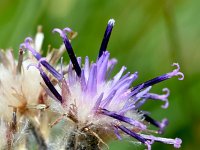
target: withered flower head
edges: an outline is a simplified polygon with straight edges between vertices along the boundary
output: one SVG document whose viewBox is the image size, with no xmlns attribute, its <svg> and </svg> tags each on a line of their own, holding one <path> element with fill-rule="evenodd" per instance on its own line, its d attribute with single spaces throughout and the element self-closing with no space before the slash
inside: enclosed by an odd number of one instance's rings
<svg viewBox="0 0 200 150">
<path fill-rule="evenodd" d="M 5 149 L 19 149 L 23 143 L 24 137 L 27 133 L 27 129 L 29 128 L 31 124 L 38 127 L 42 127 L 40 119 L 41 111 L 47 107 L 45 103 L 47 98 L 47 94 L 41 86 L 42 80 L 38 71 L 34 68 L 27 69 L 30 63 L 35 63 L 38 61 L 29 53 L 28 55 L 24 55 L 24 51 L 20 47 L 18 56 L 18 60 L 15 60 L 13 52 L 11 49 L 5 51 L 1 50 L 0 53 L 0 106 L 0 135 L 1 137 L 0 148 Z M 41 30 L 41 26 L 39 26 L 38 31 L 34 40 L 31 46 L 40 54 L 43 41 L 44 36 Z M 54 64 L 60 57 L 64 49 L 61 46 L 60 50 L 54 50 L 46 56 L 52 59 L 51 63 Z M 47 127 L 49 122 L 45 122 Z"/>
</svg>

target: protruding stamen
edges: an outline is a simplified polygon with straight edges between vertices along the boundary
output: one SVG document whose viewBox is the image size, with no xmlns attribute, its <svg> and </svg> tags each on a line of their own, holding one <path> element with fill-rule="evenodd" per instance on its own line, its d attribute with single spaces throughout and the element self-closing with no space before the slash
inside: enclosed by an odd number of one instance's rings
<svg viewBox="0 0 200 150">
<path fill-rule="evenodd" d="M 136 99 L 135 101 L 138 100 L 148 93 L 152 87 L 150 86 L 148 87 L 142 91 L 139 92 L 135 95 Z"/>
<path fill-rule="evenodd" d="M 105 109 L 99 109 L 99 113 L 109 116 L 123 122 L 125 122 L 141 129 L 141 130 L 145 130 L 146 128 L 146 126 L 138 121 L 136 120 L 134 120 L 130 118 L 120 115 L 117 114 L 113 112 L 109 111 Z"/>
<path fill-rule="evenodd" d="M 104 35 L 101 45 L 99 52 L 98 58 L 100 58 L 102 55 L 105 50 L 106 52 L 106 50 L 109 40 L 112 30 L 113 27 L 115 23 L 115 20 L 114 19 L 110 19 L 108 22 L 106 30 L 104 34 Z"/>
<path fill-rule="evenodd" d="M 177 79 L 182 80 L 184 79 L 184 74 L 178 70 L 180 70 L 180 67 L 178 63 L 173 63 L 172 67 L 173 66 L 174 66 L 178 67 L 172 71 L 173 72 L 167 73 L 158 77 L 152 79 L 143 83 L 141 84 L 143 84 L 143 88 L 141 89 L 147 88 L 145 87 L 151 86 L 158 83 L 171 78 L 175 76 L 181 76 Z M 131 89 L 134 90 L 139 86 L 142 85 L 140 84 L 136 86 Z"/>
<path fill-rule="evenodd" d="M 71 61 L 77 74 L 77 76 L 79 76 L 80 78 L 81 74 L 81 69 L 78 63 L 77 59 L 75 55 L 72 47 L 68 38 L 65 33 L 66 32 L 71 32 L 71 29 L 67 28 L 66 28 L 62 30 L 61 30 L 57 28 L 56 28 L 52 31 L 54 32 L 58 32 L 62 38 L 66 48 Z"/>
<path fill-rule="evenodd" d="M 29 44 L 33 42 L 32 38 L 29 37 L 25 39 L 24 44 L 23 42 L 20 46 L 21 49 L 28 49 L 37 60 L 39 60 L 43 57 L 34 49 L 33 49 L 31 45 Z"/>
<path fill-rule="evenodd" d="M 160 100 L 166 103 L 163 105 L 162 104 L 162 108 L 166 109 L 166 107 L 167 109 L 169 105 L 168 98 L 170 92 L 168 88 L 164 88 L 163 91 L 164 92 L 166 93 L 162 95 L 160 95 L 152 93 L 148 93 L 143 96 L 143 98 L 148 99 L 156 100 Z"/>
<path fill-rule="evenodd" d="M 139 141 L 144 144 L 146 144 L 146 142 L 147 140 L 138 134 L 130 130 L 124 126 L 122 125 L 116 125 L 117 129 L 118 128 L 127 134 L 131 136 Z"/>
<path fill-rule="evenodd" d="M 42 57 L 36 50 L 31 47 L 30 42 L 32 42 L 32 40 L 29 36 L 28 38 L 26 38 L 24 43 L 20 45 L 20 48 L 29 50 L 35 58 L 39 61 L 43 58 Z M 41 63 L 52 75 L 60 81 L 61 79 L 62 81 L 62 75 L 55 70 L 47 61 L 41 61 Z"/>
<path fill-rule="evenodd" d="M 64 32 L 69 33 L 73 32 L 71 28 L 66 27 L 66 28 L 63 29 Z"/>
<path fill-rule="evenodd" d="M 178 70 L 180 70 L 180 67 L 178 63 L 173 63 L 172 66 L 178 67 L 171 72 L 169 73 L 168 74 L 169 77 L 167 78 L 170 78 L 174 76 L 179 76 L 179 78 L 177 79 L 182 80 L 184 79 L 184 74 Z"/>
<path fill-rule="evenodd" d="M 172 139 L 165 138 L 157 137 L 150 135 L 139 134 L 142 136 L 142 137 L 148 140 L 160 142 L 167 144 L 171 144 L 176 148 L 180 148 L 182 143 L 182 140 L 178 138 Z"/>
<path fill-rule="evenodd" d="M 52 75 L 60 81 L 63 79 L 63 76 L 57 71 L 45 60 L 46 61 L 41 61 L 41 63 Z"/>
<path fill-rule="evenodd" d="M 38 65 L 32 64 L 28 65 L 27 68 L 28 70 L 29 68 L 29 67 L 33 66 L 37 68 L 40 72 L 40 74 L 43 79 L 45 83 L 49 89 L 58 100 L 62 103 L 62 97 L 55 88 L 46 74 L 42 69 L 40 65 L 40 62 Z"/>
<path fill-rule="evenodd" d="M 67 27 L 68 28 L 64 28 L 63 31 L 66 31 L 64 32 L 69 33 L 69 40 L 71 40 L 75 38 L 78 34 L 79 33 L 75 32 L 71 29 Z"/>
<path fill-rule="evenodd" d="M 160 134 L 163 133 L 163 132 L 165 128 L 168 124 L 168 120 L 167 119 L 163 119 L 162 122 L 159 122 L 150 117 L 149 115 L 145 114 L 143 115 L 145 120 L 150 123 L 156 127 L 160 128 L 159 129 L 159 131 L 158 131 Z"/>
</svg>

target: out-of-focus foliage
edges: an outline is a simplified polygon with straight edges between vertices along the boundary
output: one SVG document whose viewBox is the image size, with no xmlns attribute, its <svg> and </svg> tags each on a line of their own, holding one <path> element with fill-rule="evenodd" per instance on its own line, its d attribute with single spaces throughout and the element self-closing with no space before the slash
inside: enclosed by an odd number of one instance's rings
<svg viewBox="0 0 200 150">
<path fill-rule="evenodd" d="M 171 64 L 178 61 L 181 65 L 181 69 L 185 75 L 185 80 L 180 82 L 176 79 L 172 79 L 154 87 L 154 90 L 158 92 L 162 88 L 167 87 L 171 88 L 170 105 L 166 111 L 160 108 L 161 103 L 151 102 L 144 106 L 147 111 L 151 110 L 153 116 L 159 120 L 164 116 L 168 118 L 170 122 L 164 136 L 173 138 L 178 137 L 183 139 L 182 149 L 186 150 L 190 149 L 195 150 L 199 148 L 200 130 L 200 95 L 199 97 L 200 83 L 200 15 L 199 10 L 200 0 L 142 0 L 117 0 L 113 1 L 105 0 L 38 0 L 0 0 L 0 48 L 8 48 L 12 47 L 17 57 L 18 47 L 20 43 L 22 43 L 25 37 L 35 35 L 37 25 L 42 25 L 45 36 L 45 45 L 42 49 L 47 50 L 49 43 L 54 47 L 58 47 L 61 43 L 61 39 L 56 35 L 51 34 L 51 30 L 55 27 L 63 28 L 67 26 L 78 32 L 78 37 L 72 43 L 75 51 L 78 56 L 83 56 L 88 55 L 94 59 L 96 58 L 98 51 L 107 22 L 109 18 L 113 18 L 117 21 L 108 47 L 111 55 L 119 60 L 118 68 L 125 64 L 131 72 L 139 71 L 139 78 L 138 82 L 150 79 L 159 74 L 162 74 L 171 70 Z M 127 142 L 111 142 L 111 149 L 134 149 L 135 145 Z M 157 143 L 153 147 L 153 149 L 172 149 L 172 146 Z M 64 59 L 68 62 L 68 56 Z M 144 148 L 136 146 L 136 149 Z"/>
</svg>

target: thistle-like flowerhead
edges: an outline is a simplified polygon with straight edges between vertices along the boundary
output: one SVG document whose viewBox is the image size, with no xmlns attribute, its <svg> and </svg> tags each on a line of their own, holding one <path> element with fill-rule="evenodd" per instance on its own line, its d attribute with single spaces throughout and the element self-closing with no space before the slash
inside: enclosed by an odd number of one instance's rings
<svg viewBox="0 0 200 150">
<path fill-rule="evenodd" d="M 182 142 L 180 138 L 171 139 L 153 136 L 152 133 L 161 134 L 168 123 L 167 118 L 159 122 L 150 117 L 146 111 L 141 110 L 141 106 L 148 100 L 159 100 L 163 102 L 162 108 L 167 108 L 169 104 L 168 102 L 169 90 L 166 88 L 163 89 L 164 94 L 161 95 L 152 93 L 150 91 L 153 85 L 178 75 L 181 81 L 185 76 L 180 72 L 180 68 L 178 64 L 174 62 L 173 66 L 176 67 L 173 71 L 162 75 L 132 87 L 133 82 L 137 79 L 138 73 L 136 72 L 131 74 L 130 72 L 124 73 L 126 68 L 124 65 L 114 77 L 109 76 L 117 62 L 117 59 L 110 59 L 110 54 L 107 50 L 107 46 L 115 21 L 111 18 L 108 22 L 107 27 L 102 42 L 96 62 L 90 62 L 87 55 L 83 61 L 80 57 L 76 57 L 70 42 L 68 35 L 73 32 L 69 27 L 62 30 L 57 28 L 52 31 L 54 32 L 58 32 L 62 39 L 70 59 L 70 63 L 65 67 L 62 63 L 59 70 L 54 69 L 48 62 L 47 59 L 41 57 L 41 56 L 31 45 L 31 38 L 26 38 L 22 46 L 31 52 L 38 61 L 38 65 L 34 65 L 39 71 L 46 85 L 44 87 L 46 91 L 53 100 L 48 103 L 50 108 L 51 109 L 62 116 L 56 122 L 61 119 L 66 119 L 71 123 L 73 127 L 68 127 L 71 132 L 66 139 L 65 143 L 65 147 L 73 147 L 72 143 L 75 141 L 74 135 L 78 136 L 78 141 L 77 147 L 82 146 L 83 148 L 86 141 L 85 148 L 89 148 L 90 144 L 96 142 L 102 144 L 107 140 L 114 138 L 113 134 L 120 140 L 122 135 L 127 135 L 132 137 L 140 143 L 146 145 L 149 150 L 154 142 L 161 142 L 174 145 L 175 148 L 179 148 Z M 44 68 L 52 74 L 57 81 L 52 82 L 52 80 L 45 71 Z M 149 125 L 153 125 L 159 129 L 155 131 L 148 129 Z M 88 137 L 86 136 L 92 136 L 88 139 L 93 139 L 93 142 L 87 143 Z M 85 141 L 80 136 L 84 134 Z"/>
</svg>

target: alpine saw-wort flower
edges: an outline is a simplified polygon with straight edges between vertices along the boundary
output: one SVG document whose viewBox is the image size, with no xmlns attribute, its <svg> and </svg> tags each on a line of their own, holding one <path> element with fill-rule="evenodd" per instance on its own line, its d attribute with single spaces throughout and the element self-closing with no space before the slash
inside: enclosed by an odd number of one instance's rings
<svg viewBox="0 0 200 150">
<path fill-rule="evenodd" d="M 130 136 L 137 141 L 145 145 L 150 150 L 151 146 L 154 142 L 161 142 L 167 144 L 171 144 L 176 148 L 180 148 L 182 141 L 178 138 L 173 139 L 158 137 L 152 134 L 161 134 L 168 123 L 167 119 L 163 119 L 161 122 L 155 120 L 148 114 L 141 110 L 141 106 L 149 99 L 163 101 L 162 108 L 168 108 L 168 102 L 169 90 L 166 88 L 163 89 L 164 94 L 160 95 L 149 92 L 153 85 L 178 75 L 178 80 L 183 80 L 184 76 L 180 71 L 180 66 L 176 63 L 172 64 L 176 68 L 172 71 L 135 86 L 131 87 L 132 83 L 137 79 L 138 73 L 136 72 L 132 74 L 128 72 L 124 74 L 126 68 L 124 65 L 121 69 L 115 76 L 111 78 L 110 75 L 117 61 L 116 59 L 109 59 L 110 54 L 107 50 L 108 42 L 115 22 L 112 18 L 108 22 L 106 30 L 102 41 L 97 59 L 95 62 L 90 62 L 88 56 L 86 56 L 83 63 L 81 57 L 76 57 L 67 34 L 68 35 L 73 32 L 69 27 L 62 30 L 57 28 L 52 31 L 57 32 L 61 37 L 65 46 L 71 62 L 65 67 L 62 62 L 59 70 L 54 69 L 31 45 L 31 38 L 26 38 L 22 46 L 24 48 L 31 52 L 38 61 L 38 64 L 30 64 L 30 66 L 35 66 L 39 71 L 46 85 L 45 89 L 49 96 L 53 98 L 49 103 L 50 110 L 57 112 L 60 116 L 55 122 L 55 124 L 62 120 L 66 120 L 71 123 L 68 127 L 64 139 L 64 145 L 60 145 L 67 149 L 100 149 L 107 141 L 115 138 L 122 139 L 122 136 Z M 48 70 L 58 82 L 52 82 L 44 69 Z M 149 125 L 153 125 L 159 129 L 155 131 L 148 129 Z"/>
</svg>

